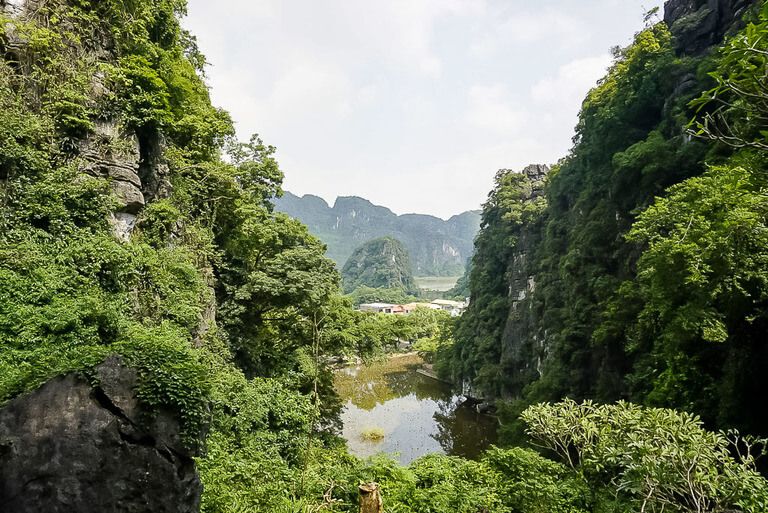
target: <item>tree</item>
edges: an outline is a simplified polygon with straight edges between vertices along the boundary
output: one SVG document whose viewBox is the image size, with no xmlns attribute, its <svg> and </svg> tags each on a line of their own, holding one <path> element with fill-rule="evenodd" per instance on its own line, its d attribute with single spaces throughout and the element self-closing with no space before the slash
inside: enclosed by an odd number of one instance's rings
<svg viewBox="0 0 768 513">
<path fill-rule="evenodd" d="M 597 405 L 589 401 L 580 404 L 570 400 L 555 404 L 540 404 L 528 408 L 522 415 L 529 435 L 542 447 L 554 452 L 570 466 L 583 474 L 594 491 L 607 486 L 634 511 L 646 512 L 715 513 L 734 509 L 746 513 L 764 512 L 768 506 L 768 482 L 755 469 L 756 458 L 765 453 L 766 441 L 740 437 L 737 432 L 717 433 L 706 431 L 698 417 L 665 409 L 646 408 L 623 402 L 612 405 Z"/>
<path fill-rule="evenodd" d="M 768 60 L 768 4 L 764 3 L 757 13 L 755 21 L 729 40 L 720 51 L 717 69 L 709 75 L 717 82 L 715 87 L 707 91 L 691 104 L 697 108 L 698 116 L 690 123 L 690 133 L 696 136 L 714 140 L 735 148 L 752 148 L 760 150 L 768 150 Z"/>
<path fill-rule="evenodd" d="M 637 283 L 627 285 L 625 291 L 641 300 L 635 328 L 628 330 L 630 349 L 648 356 L 638 358 L 635 369 L 636 393 L 656 405 L 669 405 L 704 414 L 707 420 L 722 425 L 736 425 L 754 432 L 765 433 L 768 428 L 768 415 L 751 407 L 760 402 L 768 381 L 761 369 L 768 361 L 768 348 L 764 341 L 768 328 L 768 199 L 764 174 L 732 165 L 713 168 L 702 176 L 690 179 L 669 189 L 668 197 L 660 198 L 640 216 L 628 236 L 629 240 L 647 247 L 639 258 Z"/>
</svg>

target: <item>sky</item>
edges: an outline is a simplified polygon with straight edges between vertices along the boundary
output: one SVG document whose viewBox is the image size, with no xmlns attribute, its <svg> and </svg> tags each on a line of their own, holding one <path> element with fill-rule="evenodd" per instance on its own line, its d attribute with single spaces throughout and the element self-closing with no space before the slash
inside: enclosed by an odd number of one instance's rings
<svg viewBox="0 0 768 513">
<path fill-rule="evenodd" d="M 519 170 L 531 163 L 553 164 L 568 153 L 582 99 L 611 64 L 611 47 L 630 44 L 634 34 L 643 28 L 643 14 L 664 0 L 225 0 L 191 0 L 184 24 L 195 36 L 210 65 L 205 72 L 214 104 L 231 112 L 239 137 L 245 141 L 255 132 L 278 150 L 276 156 L 285 175 L 284 189 L 300 195 L 315 194 L 332 204 L 337 196 L 360 196 L 399 213 L 423 213 L 445 218 L 463 211 L 480 208 L 492 186 L 498 168 Z"/>
</svg>

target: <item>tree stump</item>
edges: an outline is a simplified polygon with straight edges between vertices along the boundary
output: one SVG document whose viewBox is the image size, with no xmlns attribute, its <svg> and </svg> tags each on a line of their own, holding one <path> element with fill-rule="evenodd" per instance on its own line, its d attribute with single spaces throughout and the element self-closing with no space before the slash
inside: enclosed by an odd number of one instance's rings
<svg viewBox="0 0 768 513">
<path fill-rule="evenodd" d="M 383 513 L 383 504 L 379 489 L 379 485 L 373 482 L 365 484 L 359 486 L 360 502 L 360 513 Z"/>
</svg>

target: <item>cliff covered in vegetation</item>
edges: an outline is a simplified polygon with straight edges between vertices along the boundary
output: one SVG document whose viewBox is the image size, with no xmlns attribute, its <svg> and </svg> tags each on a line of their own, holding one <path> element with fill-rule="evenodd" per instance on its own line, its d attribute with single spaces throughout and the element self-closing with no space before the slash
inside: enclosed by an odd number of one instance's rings
<svg viewBox="0 0 768 513">
<path fill-rule="evenodd" d="M 481 396 L 504 399 L 510 420 L 530 403 L 567 397 L 614 401 L 620 399 L 696 412 L 711 426 L 736 427 L 763 434 L 768 433 L 768 416 L 754 408 L 768 383 L 762 369 L 768 358 L 765 343 L 767 297 L 765 227 L 765 132 L 761 132 L 765 60 L 763 52 L 768 14 L 761 2 L 672 2 L 667 3 L 664 21 L 648 25 L 627 48 L 616 50 L 614 66 L 584 100 L 572 151 L 549 172 L 544 189 L 533 201 L 529 190 L 536 185 L 527 175 L 501 173 L 485 207 L 470 279 L 472 304 L 457 327 L 457 341 L 447 358 L 452 376 Z M 723 49 L 716 48 L 726 33 L 732 35 Z M 492 277 L 505 276 L 501 284 Z"/>
<path fill-rule="evenodd" d="M 0 503 L 21 511 L 89 511 L 104 504 L 93 496 L 114 497 L 105 487 L 80 494 L 66 480 L 79 480 L 87 466 L 99 469 L 99 487 L 118 486 L 127 469 L 135 481 L 145 451 L 156 456 L 156 469 L 179 457 L 185 468 L 151 475 L 150 479 L 169 479 L 164 486 L 133 483 L 126 488 L 124 511 L 140 504 L 196 511 L 201 495 L 191 458 L 195 454 L 206 492 L 201 502 L 205 510 L 227 509 L 236 490 L 297 461 L 309 442 L 283 433 L 306 432 L 311 423 L 308 373 L 285 379 L 286 373 L 298 370 L 312 338 L 312 317 L 338 290 L 338 276 L 323 247 L 299 222 L 273 212 L 269 199 L 280 193 L 281 174 L 269 148 L 256 138 L 246 144 L 236 143 L 228 114 L 211 106 L 201 75 L 204 62 L 193 37 L 178 26 L 186 4 L 179 0 L 0 2 L 0 104 L 0 402 L 6 403 L 63 374 L 36 395 L 79 398 L 52 406 L 50 431 L 44 430 L 35 397 L 12 403 L 0 426 L 0 467 L 14 466 L 14 476 L 0 483 Z M 103 362 L 118 355 L 135 376 L 135 385 L 120 389 L 113 374 L 98 372 Z M 257 451 L 250 461 L 255 471 L 237 479 L 222 466 L 244 461 L 244 450 Z M 90 431 L 103 442 L 97 451 L 69 446 Z M 48 455 L 58 467 L 39 468 L 38 448 L 62 452 Z M 174 432 L 171 423 L 178 423 L 178 438 L 161 449 L 160 433 Z M 122 390 L 114 408 L 99 390 Z M 99 425 L 121 422 L 120 435 Z M 166 497 L 148 497 L 164 490 Z"/>
<path fill-rule="evenodd" d="M 406 293 L 414 293 L 418 291 L 411 271 L 409 254 L 401 242 L 391 237 L 383 237 L 367 242 L 355 250 L 346 262 L 342 270 L 342 277 L 344 290 L 349 293 L 360 287 L 399 289 Z"/>
<path fill-rule="evenodd" d="M 521 417 L 535 443 L 548 449 L 551 459 L 524 448 L 493 448 L 476 461 L 431 454 L 404 468 L 385 457 L 362 461 L 349 455 L 334 430 L 339 405 L 331 388 L 330 356 L 371 355 L 407 336 L 430 347 L 446 345 L 451 332 L 449 316 L 418 309 L 410 321 L 354 311 L 341 293 L 339 276 L 321 243 L 299 222 L 272 209 L 283 179 L 271 148 L 256 137 L 245 143 L 236 141 L 228 114 L 212 106 L 202 77 L 205 62 L 192 35 L 180 29 L 184 0 L 0 0 L 0 508 L 4 511 L 174 511 L 235 512 L 356 511 L 360 482 L 379 482 L 388 512 L 585 513 L 589 511 L 766 512 L 768 483 L 756 470 L 755 456 L 764 443 L 708 430 L 691 414 L 622 403 L 606 406 L 568 401 L 531 407 Z M 762 384 L 760 335 L 765 333 L 765 188 L 762 157 L 767 145 L 760 125 L 742 120 L 765 119 L 762 105 L 748 100 L 766 85 L 749 64 L 763 66 L 768 7 L 759 20 L 718 56 L 692 59 L 672 50 L 672 37 L 661 23 L 640 34 L 585 104 L 575 152 L 552 170 L 536 165 L 521 175 L 502 171 L 485 210 L 472 279 L 473 305 L 460 326 L 451 367 L 478 390 L 524 399 L 607 390 L 605 397 L 625 395 L 693 410 L 714 403 L 726 413 L 740 412 L 710 401 L 714 382 L 729 400 Z M 720 145 L 690 140 L 684 132 L 688 100 L 711 86 L 697 130 Z M 500 370 L 531 367 L 530 380 L 507 384 Z M 519 317 L 540 338 L 521 346 Z M 713 79 L 689 77 L 697 69 L 718 71 Z M 734 100 L 733 79 L 750 95 Z M 745 61 L 741 56 L 755 46 L 762 52 Z M 705 170 L 705 155 L 723 164 Z M 731 99 L 715 110 L 708 99 Z M 630 367 L 632 374 L 602 372 Z"/>
</svg>

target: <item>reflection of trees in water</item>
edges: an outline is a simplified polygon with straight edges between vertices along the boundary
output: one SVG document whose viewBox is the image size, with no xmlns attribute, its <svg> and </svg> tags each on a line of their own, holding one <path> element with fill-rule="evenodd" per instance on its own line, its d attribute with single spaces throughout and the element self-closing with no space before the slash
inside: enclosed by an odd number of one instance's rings
<svg viewBox="0 0 768 513">
<path fill-rule="evenodd" d="M 420 375 L 416 371 L 423 362 L 419 357 L 404 357 L 366 366 L 355 367 L 353 372 L 349 373 L 342 371 L 336 374 L 335 385 L 339 395 L 344 401 L 349 400 L 357 407 L 369 411 L 377 405 L 399 397 L 404 397 L 412 394 L 421 400 L 428 399 L 439 400 L 449 397 L 449 391 L 447 386 L 433 379 Z"/>
<path fill-rule="evenodd" d="M 453 449 L 454 444 L 452 433 L 456 426 L 455 415 L 455 405 L 450 401 L 438 401 L 438 409 L 433 416 L 436 422 L 437 430 L 436 434 L 431 435 L 441 446 L 444 451 L 448 454 L 454 454 Z"/>
<path fill-rule="evenodd" d="M 437 434 L 430 435 L 441 445 L 446 454 L 475 458 L 484 450 L 496 441 L 496 421 L 493 417 L 479 414 L 470 408 L 460 406 L 457 397 L 447 401 L 439 401 L 437 410 L 433 416 L 436 422 Z"/>
<path fill-rule="evenodd" d="M 438 401 L 443 400 L 450 396 L 450 393 L 447 385 L 428 377 L 416 373 L 417 365 L 405 372 L 397 372 L 387 373 L 383 376 L 387 385 L 397 397 L 401 397 L 413 394 L 420 400 L 430 399 Z"/>
<path fill-rule="evenodd" d="M 421 359 L 402 358 L 366 366 L 361 366 L 337 373 L 334 382 L 338 393 L 342 401 L 350 401 L 357 407 L 370 412 L 375 406 L 400 397 L 414 396 L 419 400 L 431 400 L 437 402 L 437 411 L 432 415 L 436 425 L 436 433 L 429 435 L 436 440 L 447 454 L 465 456 L 473 459 L 496 440 L 496 422 L 494 418 L 476 413 L 473 409 L 458 406 L 459 399 L 451 394 L 449 387 L 445 384 L 417 373 Z"/>
</svg>

